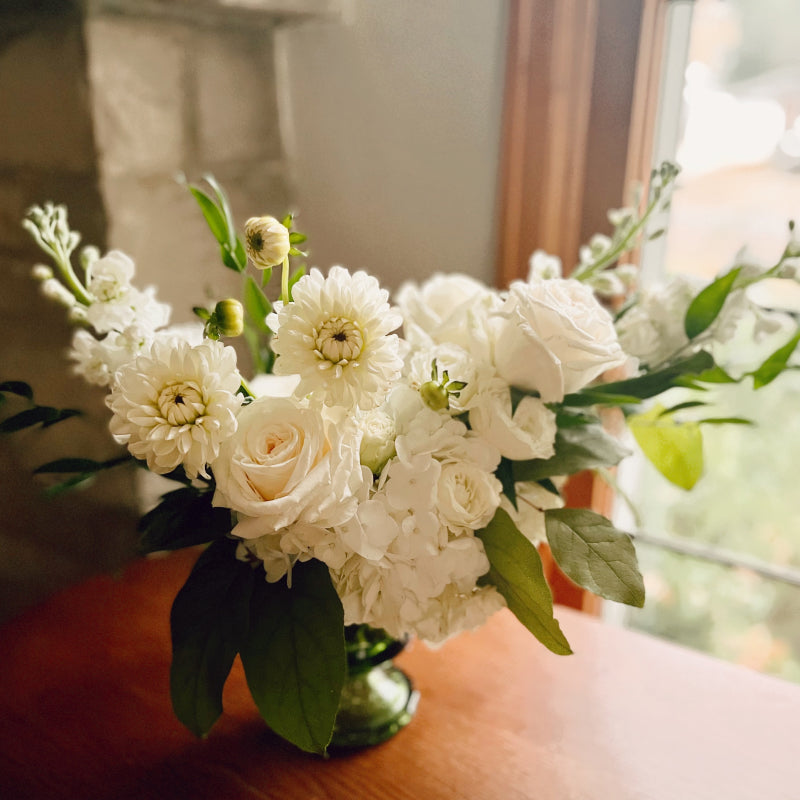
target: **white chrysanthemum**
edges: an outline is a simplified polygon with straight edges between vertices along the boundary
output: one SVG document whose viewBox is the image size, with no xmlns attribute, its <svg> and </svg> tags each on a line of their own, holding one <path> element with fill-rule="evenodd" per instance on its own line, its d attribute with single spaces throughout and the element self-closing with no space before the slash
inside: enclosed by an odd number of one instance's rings
<svg viewBox="0 0 800 800">
<path fill-rule="evenodd" d="M 293 287 L 293 301 L 283 306 L 267 320 L 275 335 L 271 343 L 276 354 L 275 374 L 299 374 L 300 382 L 296 393 L 301 396 L 312 396 L 330 406 L 370 409 L 381 405 L 393 382 L 399 377 L 402 366 L 397 335 L 388 335 L 402 324 L 402 319 L 388 304 L 388 293 L 380 288 L 376 279 L 363 272 L 350 273 L 342 267 L 333 267 L 326 278 L 315 268 Z"/>
<path fill-rule="evenodd" d="M 236 414 L 242 399 L 237 393 L 242 381 L 236 366 L 236 351 L 219 342 L 207 341 L 195 348 L 182 340 L 174 343 L 155 341 L 149 350 L 121 368 L 106 403 L 113 412 L 110 429 L 117 442 L 126 444 L 133 456 L 147 461 L 148 469 L 163 475 L 182 465 L 190 478 L 205 473 L 206 465 L 215 460 L 221 444 L 236 431 Z"/>
</svg>

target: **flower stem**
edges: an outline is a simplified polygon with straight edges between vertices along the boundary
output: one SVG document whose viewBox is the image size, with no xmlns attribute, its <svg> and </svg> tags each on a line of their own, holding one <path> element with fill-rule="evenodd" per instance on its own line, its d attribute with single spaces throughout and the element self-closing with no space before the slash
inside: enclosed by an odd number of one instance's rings
<svg viewBox="0 0 800 800">
<path fill-rule="evenodd" d="M 289 259 L 288 255 L 284 257 L 282 265 L 281 282 L 281 299 L 285 306 L 290 302 L 289 291 Z"/>
</svg>

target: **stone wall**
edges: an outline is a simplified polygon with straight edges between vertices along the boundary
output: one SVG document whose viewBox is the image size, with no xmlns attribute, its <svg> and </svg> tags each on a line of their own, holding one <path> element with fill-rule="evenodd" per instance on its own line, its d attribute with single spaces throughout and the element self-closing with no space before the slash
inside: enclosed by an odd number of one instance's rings
<svg viewBox="0 0 800 800">
<path fill-rule="evenodd" d="M 134 555 L 138 503 L 133 471 L 120 470 L 100 476 L 90 489 L 45 501 L 29 472 L 44 461 L 69 455 L 103 459 L 118 453 L 108 434 L 103 391 L 95 391 L 70 373 L 63 356 L 71 334 L 60 310 L 41 297 L 28 274 L 39 253 L 18 224 L 30 204 L 51 200 L 68 204 L 72 226 L 84 234 L 84 242 L 126 250 L 136 261 L 140 284 L 158 284 L 160 298 L 174 304 L 174 321 L 189 321 L 191 306 L 238 290 L 238 277 L 220 266 L 215 245 L 191 197 L 177 179 L 181 173 L 194 182 L 210 171 L 228 189 L 237 221 L 256 213 L 283 213 L 290 199 L 278 118 L 273 53 L 273 26 L 312 12 L 331 13 L 333 1 L 278 2 L 271 0 L 179 0 L 56 2 L 35 0 L 0 4 L 0 244 L 2 335 L 0 339 L 0 380 L 21 379 L 34 385 L 37 402 L 85 409 L 86 415 L 44 431 L 30 430 L 0 438 L 0 619 L 68 583 L 95 572 L 118 569 Z"/>
</svg>

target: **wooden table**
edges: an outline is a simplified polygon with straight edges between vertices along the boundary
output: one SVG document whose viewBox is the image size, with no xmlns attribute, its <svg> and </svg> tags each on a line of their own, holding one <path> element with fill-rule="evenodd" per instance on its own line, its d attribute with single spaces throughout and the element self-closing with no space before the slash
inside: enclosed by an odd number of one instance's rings
<svg viewBox="0 0 800 800">
<path fill-rule="evenodd" d="M 0 629 L 0 798 L 168 800 L 172 798 L 339 800 L 382 798 L 390 800 L 651 800 L 797 800 L 800 796 L 800 687 L 769 678 L 561 609 L 558 614 L 577 654 L 562 659 L 537 644 L 509 614 L 499 614 L 478 633 L 463 635 L 436 652 L 417 645 L 400 658 L 423 695 L 414 722 L 390 742 L 370 750 L 324 760 L 298 752 L 269 733 L 253 709 L 238 662 L 225 690 L 225 714 L 206 741 L 195 740 L 172 716 L 168 693 L 169 646 L 168 615 L 171 600 L 190 569 L 193 552 L 132 564 L 122 579 L 98 578 L 64 592 Z"/>
</svg>

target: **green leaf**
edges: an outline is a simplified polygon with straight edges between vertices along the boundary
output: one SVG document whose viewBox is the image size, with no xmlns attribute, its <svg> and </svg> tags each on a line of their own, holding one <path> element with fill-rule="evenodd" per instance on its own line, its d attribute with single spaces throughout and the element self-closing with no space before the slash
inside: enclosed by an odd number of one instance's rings
<svg viewBox="0 0 800 800">
<path fill-rule="evenodd" d="M 715 366 L 693 377 L 694 380 L 700 383 L 718 383 L 722 384 L 729 383 L 736 383 L 740 381 L 732 377 L 720 366 Z"/>
<path fill-rule="evenodd" d="M 240 652 L 248 685 L 261 715 L 270 727 L 279 735 L 308 752 L 324 753 L 331 738 L 346 670 L 343 612 L 341 603 L 334 589 L 326 566 L 318 560 L 295 564 L 291 573 L 291 589 L 285 579 L 273 584 L 257 579 L 252 596 L 249 634 Z"/>
<path fill-rule="evenodd" d="M 705 401 L 686 401 L 677 404 L 669 408 L 665 408 L 660 412 L 659 416 L 662 416 L 672 414 L 678 411 L 696 407 L 700 407 L 708 405 Z"/>
<path fill-rule="evenodd" d="M 684 320 L 684 329 L 688 338 L 693 339 L 708 329 L 718 316 L 741 270 L 741 266 L 730 271 L 707 286 L 693 299 L 688 308 Z"/>
<path fill-rule="evenodd" d="M 285 215 L 281 222 L 282 225 L 288 229 L 290 229 L 292 225 L 293 221 L 293 214 L 289 213 L 289 214 Z"/>
<path fill-rule="evenodd" d="M 521 462 L 513 462 L 513 472 L 515 481 L 536 481 L 554 476 L 574 474 L 583 470 L 615 465 L 631 453 L 616 438 L 605 432 L 598 423 L 577 428 L 566 428 L 558 431 L 555 443 L 556 454 L 549 459 L 537 459 Z"/>
<path fill-rule="evenodd" d="M 232 528 L 230 512 L 227 508 L 212 507 L 213 492 L 209 491 L 202 492 L 194 487 L 188 486 L 165 494 L 158 505 L 140 519 L 138 529 L 141 535 L 139 546 L 140 552 L 145 553 L 177 549 L 202 544 L 225 537 Z"/>
<path fill-rule="evenodd" d="M 220 250 L 221 259 L 225 267 L 239 273 L 243 272 L 246 266 L 241 264 L 236 258 L 230 249 L 226 244 L 222 244 Z"/>
<path fill-rule="evenodd" d="M 201 306 L 195 306 L 192 310 L 195 315 L 200 319 L 206 323 L 211 317 L 211 312 L 207 309 Z"/>
<path fill-rule="evenodd" d="M 197 736 L 205 737 L 222 712 L 222 691 L 235 657 L 248 631 L 250 597 L 258 572 L 249 564 L 235 559 L 236 541 L 222 539 L 210 546 L 200 557 L 185 584 L 176 597 L 171 610 L 172 658 L 170 685 L 173 708 L 178 719 Z"/>
<path fill-rule="evenodd" d="M 664 368 L 629 379 L 592 386 L 574 395 L 567 395 L 564 400 L 564 405 L 583 405 L 579 402 L 583 395 L 593 398 L 593 402 L 608 403 L 605 395 L 629 397 L 637 401 L 653 397 L 677 385 L 687 376 L 696 376 L 707 371 L 715 366 L 713 357 L 704 350 Z"/>
<path fill-rule="evenodd" d="M 635 549 L 629 535 L 615 528 L 610 521 L 601 515 L 585 509 L 562 508 L 545 511 L 546 533 L 554 559 L 569 578 L 577 584 L 607 599 L 641 608 L 644 603 L 645 591 L 642 577 L 638 569 Z"/>
<path fill-rule="evenodd" d="M 784 370 L 800 339 L 800 330 L 792 339 L 774 352 L 752 373 L 754 389 L 758 389 L 769 384 Z"/>
<path fill-rule="evenodd" d="M 661 473 L 672 483 L 687 490 L 694 486 L 703 473 L 703 450 L 701 429 L 697 422 L 678 422 L 671 416 L 663 416 L 663 406 L 656 405 L 646 412 L 628 417 L 628 425 L 633 435 L 645 455 Z"/>
<path fill-rule="evenodd" d="M 93 483 L 95 477 L 95 473 L 82 473 L 74 475 L 58 483 L 48 486 L 43 490 L 46 497 L 51 498 L 59 496 L 75 489 L 81 489 L 86 488 Z"/>
<path fill-rule="evenodd" d="M 41 423 L 43 427 L 48 427 L 61 421 L 81 414 L 79 410 L 69 409 L 59 409 L 43 406 L 37 406 L 9 417 L 0 424 L 0 433 L 9 433 L 18 431 Z"/>
<path fill-rule="evenodd" d="M 517 502 L 513 469 L 513 462 L 503 456 L 495 472 L 496 476 L 501 483 L 503 493 L 515 509 L 517 509 Z"/>
<path fill-rule="evenodd" d="M 89 459 L 79 458 L 64 458 L 45 463 L 34 470 L 34 474 L 57 473 L 78 473 L 89 474 L 116 466 L 132 460 L 130 455 L 126 455 L 110 459 L 102 462 Z"/>
<path fill-rule="evenodd" d="M 480 583 L 494 585 L 505 599 L 509 608 L 528 630 L 551 651 L 560 655 L 569 655 L 572 651 L 553 613 L 552 596 L 544 576 L 541 559 L 536 548 L 516 527 L 508 514 L 499 508 L 493 519 L 486 528 L 477 532 L 477 536 L 481 539 L 491 566 L 489 571 Z"/>
<path fill-rule="evenodd" d="M 196 200 L 212 234 L 220 244 L 226 244 L 229 240 L 228 227 L 224 215 L 210 196 L 194 185 L 189 184 L 188 188 L 192 195 Z"/>
<path fill-rule="evenodd" d="M 269 267 L 261 270 L 261 286 L 262 288 L 267 286 L 271 280 L 273 271 L 273 267 Z"/>
<path fill-rule="evenodd" d="M 271 304 L 252 276 L 247 275 L 245 281 L 243 298 L 245 307 L 250 318 L 259 330 L 265 333 L 269 333 L 269 329 L 266 324 L 266 316 L 271 312 L 272 308 Z"/>
<path fill-rule="evenodd" d="M 229 202 L 227 196 L 221 186 L 211 174 L 207 174 L 202 177 L 213 189 L 217 199 L 217 206 L 224 218 L 226 234 L 226 242 L 229 250 L 234 252 L 236 245 L 236 241 L 235 228 Z M 223 240 L 218 240 L 221 244 Z"/>
<path fill-rule="evenodd" d="M 7 381 L 0 383 L 0 392 L 6 392 L 21 396 L 31 401 L 33 400 L 33 391 L 29 384 L 21 381 Z"/>
<path fill-rule="evenodd" d="M 720 417 L 718 418 L 708 418 L 697 420 L 698 424 L 728 424 L 751 425 L 755 424 L 753 421 L 742 417 Z"/>
<path fill-rule="evenodd" d="M 308 237 L 306 235 L 299 232 L 291 232 L 289 238 L 290 244 L 301 244 L 306 241 Z"/>
</svg>

